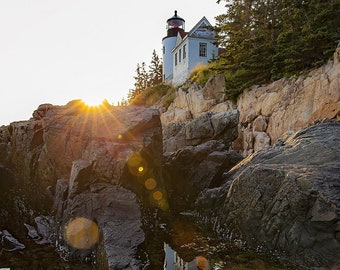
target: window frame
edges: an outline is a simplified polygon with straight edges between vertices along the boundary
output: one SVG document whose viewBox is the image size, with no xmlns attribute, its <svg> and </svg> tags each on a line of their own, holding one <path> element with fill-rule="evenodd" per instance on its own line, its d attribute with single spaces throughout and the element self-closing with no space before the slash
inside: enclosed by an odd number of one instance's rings
<svg viewBox="0 0 340 270">
<path fill-rule="evenodd" d="M 201 42 L 199 44 L 199 57 L 207 57 L 207 43 Z"/>
</svg>

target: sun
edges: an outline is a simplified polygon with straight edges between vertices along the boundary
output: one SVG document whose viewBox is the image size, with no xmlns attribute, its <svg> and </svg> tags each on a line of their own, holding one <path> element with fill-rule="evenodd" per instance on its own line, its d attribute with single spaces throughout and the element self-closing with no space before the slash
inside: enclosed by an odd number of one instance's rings
<svg viewBox="0 0 340 270">
<path fill-rule="evenodd" d="M 105 98 L 98 97 L 92 96 L 94 97 L 90 97 L 82 98 L 82 100 L 86 106 L 91 107 L 98 107 L 102 105 L 104 103 L 105 99 Z"/>
</svg>

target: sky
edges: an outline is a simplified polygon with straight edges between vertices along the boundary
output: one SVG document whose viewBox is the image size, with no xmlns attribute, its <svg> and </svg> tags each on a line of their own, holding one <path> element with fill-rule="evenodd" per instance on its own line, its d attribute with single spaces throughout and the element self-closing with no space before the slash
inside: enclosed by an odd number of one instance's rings
<svg viewBox="0 0 340 270">
<path fill-rule="evenodd" d="M 162 39 L 166 34 L 166 20 L 174 15 L 174 10 L 178 10 L 178 15 L 186 20 L 186 31 L 188 31 L 204 16 L 215 26 L 215 16 L 225 13 L 225 7 L 214 0 L 173 0 L 169 1 L 151 0 L 133 0 L 127 1 L 105 0 L 0 0 L 0 125 L 7 125 L 14 121 L 28 120 L 32 115 L 33 111 L 41 104 L 48 103 L 55 105 L 64 105 L 75 99 L 81 99 L 89 103 L 99 103 L 105 99 L 114 104 L 126 97 L 129 89 L 133 89 L 135 72 L 138 63 L 144 62 L 149 65 L 154 49 L 161 58 Z"/>
</svg>

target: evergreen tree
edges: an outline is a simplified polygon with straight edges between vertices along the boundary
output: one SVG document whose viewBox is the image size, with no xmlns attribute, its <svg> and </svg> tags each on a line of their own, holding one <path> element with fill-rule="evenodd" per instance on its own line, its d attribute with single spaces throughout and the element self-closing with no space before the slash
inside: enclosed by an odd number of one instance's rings
<svg viewBox="0 0 340 270">
<path fill-rule="evenodd" d="M 142 64 L 137 64 L 136 72 L 136 76 L 134 76 L 135 82 L 134 84 L 135 88 L 129 90 L 128 97 L 127 96 L 128 101 L 132 101 L 134 99 L 141 93 L 146 89 L 152 86 L 155 86 L 161 83 L 162 83 L 162 65 L 161 60 L 157 54 L 155 50 L 154 49 L 152 56 L 151 62 L 149 66 L 149 69 L 147 70 L 145 62 L 142 62 Z"/>
<path fill-rule="evenodd" d="M 274 79 L 280 78 L 284 76 L 291 76 L 297 72 L 317 66 L 319 66 L 329 59 L 332 55 L 336 46 L 336 41 L 340 36 L 340 0 L 310 0 L 306 1 L 290 0 L 284 0 L 280 15 L 282 27 L 280 35 L 278 36 L 276 50 L 273 59 L 274 63 L 272 73 Z"/>
<path fill-rule="evenodd" d="M 226 73 L 226 94 L 231 98 L 236 98 L 238 94 L 251 85 L 265 83 L 283 76 L 289 76 L 309 68 L 321 65 L 330 58 L 336 46 L 335 42 L 340 36 L 340 0 L 237 0 L 231 1 L 223 0 L 217 2 L 226 2 L 226 13 L 216 17 L 216 28 L 218 45 L 226 48 L 226 53 L 219 57 L 215 68 Z"/>
<path fill-rule="evenodd" d="M 134 83 L 135 88 L 132 94 L 131 93 L 132 98 L 140 93 L 149 86 L 149 76 L 147 71 L 146 70 L 146 66 L 145 62 L 142 62 L 141 66 L 138 62 L 136 70 L 136 76 L 134 77 L 135 81 L 135 85 Z"/>
<path fill-rule="evenodd" d="M 235 0 L 227 5 L 227 13 L 223 15 L 216 17 L 218 38 L 220 44 L 224 45 L 226 49 L 226 53 L 219 57 L 217 68 L 226 72 L 226 85 L 227 91 L 226 93 L 229 98 L 236 98 L 239 93 L 244 89 L 252 85 L 266 82 L 271 77 L 270 68 L 272 64 L 272 53 L 274 45 L 275 35 L 274 10 L 275 1 Z"/>
<path fill-rule="evenodd" d="M 154 86 L 161 83 L 162 81 L 162 64 L 160 59 L 156 52 L 156 50 L 154 50 L 152 56 L 151 63 L 149 66 L 149 84 L 150 86 Z"/>
</svg>

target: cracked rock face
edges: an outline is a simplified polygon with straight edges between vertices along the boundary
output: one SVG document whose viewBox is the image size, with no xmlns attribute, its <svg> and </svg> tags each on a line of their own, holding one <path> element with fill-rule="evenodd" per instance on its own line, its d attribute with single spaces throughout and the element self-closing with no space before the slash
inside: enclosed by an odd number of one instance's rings
<svg viewBox="0 0 340 270">
<path fill-rule="evenodd" d="M 21 225 L 32 238 L 54 243 L 63 257 L 92 261 L 106 269 L 139 269 L 142 263 L 138 255 L 138 247 L 146 240 L 142 228 L 142 213 L 140 202 L 146 207 L 157 207 L 160 202 L 154 199 L 153 194 L 154 190 L 146 187 L 145 181 L 152 179 L 158 189 L 163 191 L 161 167 L 162 157 L 162 133 L 158 110 L 139 107 L 118 107 L 106 106 L 99 108 L 86 108 L 81 101 L 73 101 L 64 106 L 42 105 L 33 113 L 33 118 L 27 121 L 17 122 L 0 128 L 0 165 L 15 170 L 16 181 L 1 181 L 1 185 L 9 186 L 19 192 L 18 198 L 26 198 L 22 203 L 23 214 L 12 229 L 14 232 Z M 13 215 L 21 215 L 12 205 L 0 212 L 0 217 L 7 221 L 9 212 Z M 42 223 L 37 221 L 41 213 L 52 222 Z M 4 168 L 0 173 L 5 174 Z"/>
<path fill-rule="evenodd" d="M 309 127 L 293 135 L 281 145 L 256 153 L 243 161 L 229 172 L 225 174 L 224 184 L 219 187 L 205 191 L 200 196 L 196 203 L 197 210 L 201 212 L 202 217 L 208 217 L 216 221 L 215 228 L 224 238 L 234 237 L 243 239 L 249 245 L 255 247 L 260 246 L 266 250 L 284 252 L 301 264 L 312 266 L 329 266 L 339 258 L 340 250 L 340 233 L 339 229 L 340 219 L 340 187 L 339 183 L 340 175 L 340 122 L 328 122 Z M 210 217 L 213 211 L 215 218 Z"/>
</svg>

